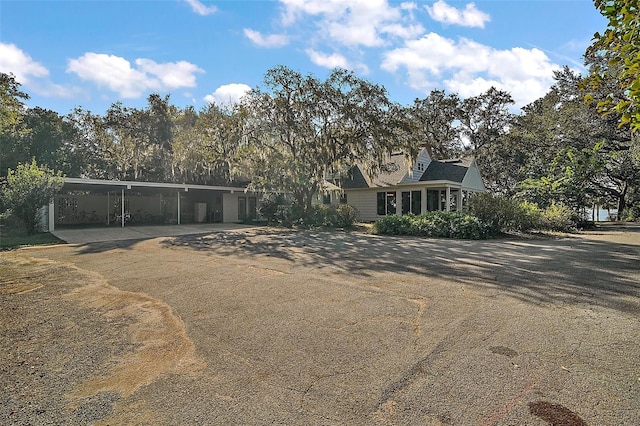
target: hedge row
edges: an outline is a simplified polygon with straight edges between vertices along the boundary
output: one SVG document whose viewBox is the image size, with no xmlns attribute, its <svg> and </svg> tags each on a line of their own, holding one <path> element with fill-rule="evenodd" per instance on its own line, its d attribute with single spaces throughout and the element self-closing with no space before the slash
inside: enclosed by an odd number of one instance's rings
<svg viewBox="0 0 640 426">
<path fill-rule="evenodd" d="M 350 228 L 355 224 L 357 216 L 357 211 L 353 206 L 346 204 L 341 204 L 337 206 L 323 205 L 312 205 L 311 208 L 305 211 L 302 207 L 285 201 L 281 198 L 267 199 L 262 205 L 260 211 L 262 215 L 270 224 L 290 227 L 294 225 L 305 228 L 327 227 Z"/>
<path fill-rule="evenodd" d="M 374 223 L 373 230 L 375 234 L 396 235 L 408 235 L 430 237 L 469 239 L 484 239 L 508 232 L 529 232 L 533 230 L 556 231 L 569 231 L 573 229 L 574 220 L 572 211 L 565 206 L 553 204 L 545 210 L 540 210 L 536 204 L 503 197 L 498 197 L 488 194 L 482 194 L 471 199 L 470 213 L 438 211 L 425 213 L 417 216 L 411 214 L 400 216 L 394 215 L 386 217 Z"/>
<path fill-rule="evenodd" d="M 373 228 L 373 232 L 377 234 L 392 235 L 407 235 L 429 237 L 471 239 L 484 239 L 491 236 L 490 228 L 484 224 L 476 217 L 466 213 L 458 212 L 435 211 L 422 214 L 417 216 L 411 214 L 400 216 L 394 215 L 388 216 L 374 223 Z"/>
</svg>

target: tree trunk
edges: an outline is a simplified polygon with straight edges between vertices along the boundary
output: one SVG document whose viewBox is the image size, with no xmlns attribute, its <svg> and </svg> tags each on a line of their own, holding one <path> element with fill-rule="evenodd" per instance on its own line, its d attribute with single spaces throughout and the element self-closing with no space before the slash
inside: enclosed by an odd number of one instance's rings
<svg viewBox="0 0 640 426">
<path fill-rule="evenodd" d="M 618 211 L 617 215 L 619 220 L 623 212 L 626 208 L 626 195 L 628 187 L 626 182 L 625 182 L 618 198 Z"/>
</svg>

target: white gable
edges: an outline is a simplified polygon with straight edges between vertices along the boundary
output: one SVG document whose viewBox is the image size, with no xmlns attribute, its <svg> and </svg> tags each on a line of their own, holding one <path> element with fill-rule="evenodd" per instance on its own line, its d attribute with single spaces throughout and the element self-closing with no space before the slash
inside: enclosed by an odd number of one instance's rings
<svg viewBox="0 0 640 426">
<path fill-rule="evenodd" d="M 462 188 L 465 190 L 472 190 L 482 192 L 486 191 L 483 181 L 476 164 L 474 159 L 471 163 L 468 169 L 462 182 Z"/>
<path fill-rule="evenodd" d="M 431 161 L 431 159 L 426 148 L 422 148 L 419 153 L 413 165 L 412 171 L 407 173 L 404 177 L 401 182 L 402 183 L 418 182 L 422 175 L 429 165 Z"/>
</svg>

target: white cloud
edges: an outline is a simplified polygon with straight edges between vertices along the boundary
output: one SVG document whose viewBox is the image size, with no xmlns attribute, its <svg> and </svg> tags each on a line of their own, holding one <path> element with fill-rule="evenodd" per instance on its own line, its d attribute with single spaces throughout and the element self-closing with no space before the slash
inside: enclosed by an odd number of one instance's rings
<svg viewBox="0 0 640 426">
<path fill-rule="evenodd" d="M 463 11 L 449 5 L 444 0 L 439 0 L 431 6 L 425 6 L 431 18 L 439 22 L 446 24 L 452 24 L 469 27 L 475 27 L 484 28 L 485 23 L 490 21 L 490 16 L 487 14 L 477 9 L 474 3 L 468 3 Z"/>
<path fill-rule="evenodd" d="M 132 67 L 129 61 L 121 57 L 111 55 L 89 52 L 78 58 L 69 60 L 67 71 L 78 75 L 81 79 L 93 82 L 117 93 L 124 98 L 136 98 L 150 90 L 168 90 L 185 87 L 194 87 L 196 83 L 195 74 L 205 72 L 195 65 L 185 61 L 173 62 L 159 64 L 149 59 L 135 59 L 136 68 Z"/>
<path fill-rule="evenodd" d="M 246 37 L 258 46 L 263 47 L 271 48 L 276 47 L 283 47 L 289 43 L 289 38 L 285 35 L 272 34 L 267 36 L 263 36 L 260 32 L 246 28 L 243 30 Z"/>
<path fill-rule="evenodd" d="M 426 91 L 444 86 L 449 90 L 458 93 L 463 97 L 474 96 L 493 86 L 510 92 L 519 108 L 544 95 L 553 82 L 553 71 L 559 69 L 559 65 L 552 63 L 545 53 L 538 49 L 526 49 L 518 47 L 507 50 L 500 50 L 463 38 L 457 41 L 443 37 L 434 33 L 430 33 L 419 39 L 406 41 L 404 47 L 391 50 L 383 54 L 382 70 L 394 73 L 405 68 L 409 85 L 417 90 Z"/>
<path fill-rule="evenodd" d="M 135 62 L 139 69 L 146 74 L 152 75 L 158 78 L 163 89 L 172 89 L 184 87 L 196 87 L 196 78 L 195 73 L 205 72 L 194 64 L 184 61 L 172 62 L 159 64 L 152 60 L 148 59 L 136 59 Z"/>
<path fill-rule="evenodd" d="M 338 53 L 328 54 L 312 49 L 306 49 L 305 52 L 313 63 L 319 66 L 331 69 L 340 68 L 357 71 L 365 75 L 369 74 L 369 69 L 367 65 L 363 63 L 352 63 L 344 56 Z"/>
<path fill-rule="evenodd" d="M 22 50 L 15 45 L 10 43 L 4 43 L 0 42 L 0 71 L 8 74 L 12 73 L 20 84 L 24 85 L 29 83 L 31 77 L 41 78 L 49 75 L 48 69 L 33 59 Z"/>
<path fill-rule="evenodd" d="M 397 7 L 391 6 L 387 0 L 280 0 L 283 5 L 283 23 L 288 26 L 303 18 L 317 19 L 315 23 L 318 28 L 320 36 L 327 38 L 333 42 L 352 47 L 362 46 L 367 47 L 378 47 L 387 44 L 390 38 L 397 37 L 401 38 L 416 37 L 425 30 L 419 23 L 414 22 L 412 14 L 414 7 L 409 3 L 402 3 Z"/>
<path fill-rule="evenodd" d="M 282 19 L 283 24 L 288 25 L 292 24 L 301 17 L 305 15 L 309 15 L 313 16 L 318 15 L 333 15 L 335 16 L 344 12 L 348 5 L 347 1 L 335 0 L 279 0 L 283 4 Z"/>
<path fill-rule="evenodd" d="M 211 94 L 204 97 L 204 100 L 209 103 L 214 103 L 218 105 L 228 105 L 238 103 L 241 98 L 251 90 L 251 87 L 245 84 L 239 83 L 230 83 L 232 84 L 223 85 L 219 87 Z"/>
<path fill-rule="evenodd" d="M 201 2 L 197 0 L 185 0 L 191 7 L 194 12 L 202 16 L 205 16 L 217 12 L 217 7 L 212 5 L 213 6 L 206 6 Z"/>
<path fill-rule="evenodd" d="M 53 83 L 49 78 L 49 70 L 15 45 L 13 44 L 0 42 L 0 72 L 14 75 L 17 82 L 26 87 L 32 92 L 45 97 L 64 98 L 70 98 L 79 96 L 81 91 L 78 87 L 68 86 Z"/>
<path fill-rule="evenodd" d="M 326 54 L 312 49 L 308 49 L 304 52 L 306 52 L 312 62 L 316 65 L 331 69 L 336 68 L 342 68 L 347 69 L 350 67 L 348 62 L 346 58 L 342 55 L 336 53 L 330 54 Z"/>
</svg>

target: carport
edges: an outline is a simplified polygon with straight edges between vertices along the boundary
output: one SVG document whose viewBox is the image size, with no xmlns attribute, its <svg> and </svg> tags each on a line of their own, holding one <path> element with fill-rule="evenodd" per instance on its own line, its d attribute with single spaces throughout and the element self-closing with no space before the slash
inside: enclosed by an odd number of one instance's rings
<svg viewBox="0 0 640 426">
<path fill-rule="evenodd" d="M 74 178 L 66 178 L 63 187 L 49 205 L 47 222 L 49 231 L 53 231 L 57 227 L 87 227 L 143 225 L 173 225 L 207 223 L 226 223 L 241 222 L 248 218 L 256 218 L 260 196 L 255 192 L 249 191 L 246 186 L 219 186 L 150 182 L 126 181 Z"/>
</svg>

